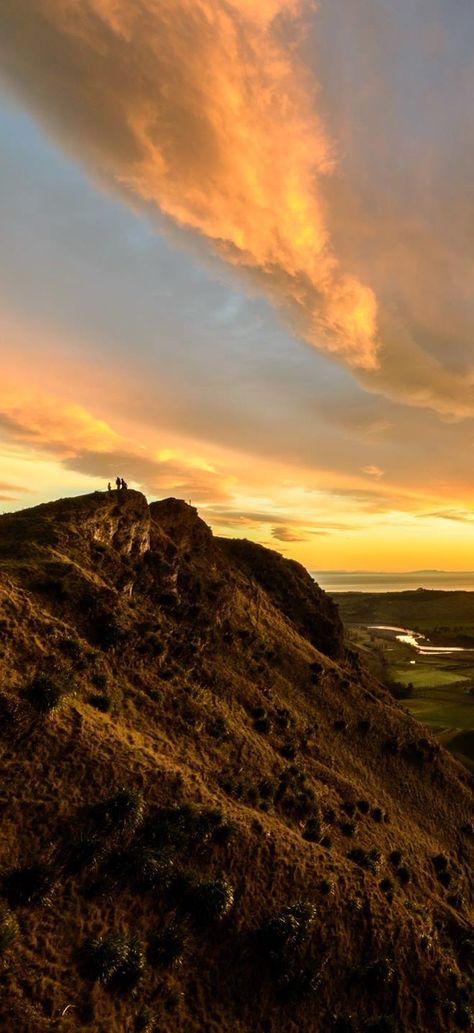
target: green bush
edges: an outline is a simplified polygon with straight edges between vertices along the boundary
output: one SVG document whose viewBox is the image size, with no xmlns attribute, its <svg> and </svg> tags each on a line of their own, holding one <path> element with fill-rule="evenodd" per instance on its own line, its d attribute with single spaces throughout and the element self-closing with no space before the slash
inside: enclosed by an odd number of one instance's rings
<svg viewBox="0 0 474 1033">
<path fill-rule="evenodd" d="M 148 954 L 148 960 L 155 966 L 170 967 L 180 963 L 187 946 L 187 939 L 184 929 L 175 921 L 171 921 L 168 925 L 154 933 L 150 940 Z"/>
<path fill-rule="evenodd" d="M 365 815 L 369 813 L 370 807 L 369 801 L 365 799 L 357 800 L 357 807 L 360 813 Z"/>
<path fill-rule="evenodd" d="M 40 714 L 47 714 L 56 709 L 70 689 L 70 684 L 65 673 L 59 670 L 52 669 L 49 673 L 44 672 L 38 673 L 26 691 L 25 696 L 32 707 Z"/>
<path fill-rule="evenodd" d="M 314 991 L 319 983 L 308 955 L 308 941 L 316 915 L 316 908 L 308 902 L 299 902 L 284 908 L 278 913 L 268 919 L 258 932 L 257 940 L 261 955 L 268 966 L 276 985 L 279 997 L 285 1002 L 302 996 Z"/>
<path fill-rule="evenodd" d="M 24 906 L 39 903 L 43 903 L 47 900 L 57 878 L 57 871 L 50 865 L 33 864 L 29 866 L 21 867 L 13 870 L 5 876 L 3 880 L 2 893 L 12 907 Z"/>
<path fill-rule="evenodd" d="M 104 694 L 90 694 L 87 700 L 89 704 L 99 711 L 103 713 L 109 713 L 112 708 L 112 700 L 108 695 Z"/>
<path fill-rule="evenodd" d="M 137 937 L 109 932 L 105 936 L 86 941 L 84 949 L 86 973 L 94 981 L 103 983 L 112 989 L 131 990 L 137 985 L 143 974 L 146 963 L 145 952 L 143 946 Z"/>
<path fill-rule="evenodd" d="M 80 641 L 71 637 L 65 636 L 58 640 L 58 647 L 63 654 L 69 658 L 76 661 L 81 659 L 83 651 Z"/>
<path fill-rule="evenodd" d="M 154 850 L 175 853 L 185 850 L 201 847 L 210 841 L 221 841 L 225 839 L 224 830 L 230 833 L 230 827 L 224 820 L 222 812 L 218 809 L 201 807 L 194 804 L 186 804 L 180 807 L 162 808 L 157 809 L 145 826 L 142 833 L 143 843 Z"/>
<path fill-rule="evenodd" d="M 155 889 L 170 889 L 176 877 L 172 860 L 168 857 L 161 856 L 145 846 L 140 844 L 134 847 L 125 854 L 118 857 L 118 867 L 130 884 L 132 888 L 144 891 Z"/>
<path fill-rule="evenodd" d="M 135 831 L 142 822 L 145 808 L 142 794 L 136 790 L 121 787 L 114 795 L 92 807 L 90 812 L 92 819 L 97 826 L 99 830 L 108 834 L 118 831 L 129 833 Z"/>
<path fill-rule="evenodd" d="M 358 848 L 354 848 L 349 851 L 347 855 L 349 859 L 359 866 L 375 874 L 377 872 L 381 858 L 381 854 L 379 850 L 375 849 L 368 851 Z"/>
<path fill-rule="evenodd" d="M 267 920 L 260 930 L 258 936 L 259 943 L 267 959 L 278 964 L 285 955 L 300 945 L 304 940 L 316 916 L 316 908 L 312 904 L 305 902 L 299 902 L 284 908 L 278 913 Z"/>
<path fill-rule="evenodd" d="M 106 675 L 102 672 L 93 672 L 91 676 L 91 681 L 95 687 L 100 690 L 104 690 L 107 688 L 108 680 Z"/>
<path fill-rule="evenodd" d="M 205 924 L 221 920 L 229 914 L 234 904 L 235 897 L 234 890 L 230 884 L 224 880 L 215 879 L 207 881 L 201 880 L 189 882 L 185 889 L 185 901 L 191 913 L 200 923 Z"/>
<path fill-rule="evenodd" d="M 362 967 L 358 972 L 358 978 L 364 985 L 371 994 L 384 987 L 392 985 L 395 973 L 392 964 L 388 958 L 384 957 L 375 960 Z"/>
<path fill-rule="evenodd" d="M 256 718 L 253 723 L 254 729 L 261 734 L 268 734 L 271 730 L 272 726 L 270 718 L 266 716 L 267 717 Z"/>
<path fill-rule="evenodd" d="M 409 870 L 406 866 L 402 866 L 397 869 L 396 873 L 399 880 L 402 885 L 407 885 L 411 880 L 411 874 Z"/>
<path fill-rule="evenodd" d="M 118 622 L 115 612 L 105 606 L 96 605 L 91 614 L 91 637 L 94 645 L 106 652 L 115 650 L 120 644 L 124 636 L 123 631 Z"/>
</svg>

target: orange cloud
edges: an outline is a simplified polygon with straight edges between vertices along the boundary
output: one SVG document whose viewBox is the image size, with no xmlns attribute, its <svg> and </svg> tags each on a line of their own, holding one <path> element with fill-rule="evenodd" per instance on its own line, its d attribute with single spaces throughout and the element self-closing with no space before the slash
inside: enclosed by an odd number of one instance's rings
<svg viewBox="0 0 474 1033">
<path fill-rule="evenodd" d="M 72 402 L 64 402 L 53 396 L 37 395 L 33 392 L 12 390 L 3 390 L 0 413 L 0 428 L 16 441 L 23 444 L 28 444 L 58 455 L 65 457 L 82 449 L 93 449 L 104 453 L 110 451 L 120 441 L 120 437 L 102 420 L 95 417 L 80 405 Z"/>
<path fill-rule="evenodd" d="M 18 458 L 35 452 L 42 458 L 51 456 L 66 470 L 106 482 L 125 472 L 127 479 L 150 494 L 175 495 L 203 504 L 228 501 L 233 481 L 231 476 L 222 474 L 200 457 L 176 449 L 156 454 L 150 447 L 138 446 L 124 435 L 118 433 L 106 422 L 96 417 L 81 405 L 54 396 L 25 390 L 18 399 L 13 392 L 4 391 L 0 411 L 0 432 L 4 438 L 18 448 Z M 0 483 L 0 488 L 12 489 L 13 485 Z M 4 495 L 3 500 L 11 500 L 11 496 Z"/>
<path fill-rule="evenodd" d="M 4 0 L 0 12 L 0 33 L 4 71 L 66 143 L 113 187 L 144 203 L 155 205 L 178 226 L 198 232 L 230 264 L 239 268 L 288 315 L 301 336 L 314 347 L 339 355 L 352 366 L 369 369 L 377 367 L 377 303 L 373 291 L 340 265 L 329 238 L 322 195 L 323 180 L 335 169 L 332 144 L 314 108 L 314 87 L 297 64 L 278 24 L 308 5 L 289 0 L 177 0 L 84 0 Z"/>
</svg>

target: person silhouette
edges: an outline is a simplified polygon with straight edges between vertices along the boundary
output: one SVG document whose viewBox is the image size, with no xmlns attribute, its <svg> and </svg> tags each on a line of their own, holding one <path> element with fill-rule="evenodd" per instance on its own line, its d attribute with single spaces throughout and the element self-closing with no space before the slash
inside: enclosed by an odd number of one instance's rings
<svg viewBox="0 0 474 1033">
<path fill-rule="evenodd" d="M 109 494 L 112 490 L 111 483 L 109 480 L 108 485 L 107 487 L 108 489 Z"/>
<path fill-rule="evenodd" d="M 121 488 L 122 490 L 126 490 L 128 487 L 128 485 L 126 481 L 122 478 L 121 479 Z"/>
<path fill-rule="evenodd" d="M 118 475 L 115 482 L 117 490 L 120 490 L 121 486 L 121 479 Z"/>
</svg>

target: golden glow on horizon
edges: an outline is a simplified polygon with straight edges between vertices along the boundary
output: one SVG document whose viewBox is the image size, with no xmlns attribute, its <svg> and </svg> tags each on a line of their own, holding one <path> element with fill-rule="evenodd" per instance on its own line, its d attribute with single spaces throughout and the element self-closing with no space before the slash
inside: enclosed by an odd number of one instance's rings
<svg viewBox="0 0 474 1033">
<path fill-rule="evenodd" d="M 0 491 L 3 509 L 20 509 L 64 494 L 106 489 L 106 483 L 118 473 L 151 498 L 174 494 L 191 501 L 217 534 L 250 538 L 295 558 L 311 569 L 407 570 L 433 566 L 434 554 L 437 566 L 452 570 L 470 568 L 474 514 L 465 499 L 450 495 L 450 510 L 442 509 L 443 498 L 386 484 L 380 497 L 382 470 L 345 475 L 338 471 L 297 468 L 208 444 L 209 458 L 202 458 L 202 442 L 185 439 L 153 448 L 156 428 L 148 428 L 149 445 L 145 445 L 142 426 L 137 430 L 135 439 L 120 433 L 79 405 L 62 401 L 59 397 L 38 395 L 26 391 L 22 405 L 11 400 L 10 439 L 0 452 Z M 441 507 L 439 515 L 432 515 L 435 508 Z"/>
<path fill-rule="evenodd" d="M 192 501 L 218 534 L 248 536 L 318 569 L 470 568 L 474 519 L 472 480 L 474 356 L 472 342 L 471 241 L 463 241 L 470 196 L 445 175 L 445 155 L 436 138 L 421 156 L 412 135 L 405 156 L 392 145 L 414 130 L 404 89 L 395 95 L 380 58 L 391 19 L 380 13 L 381 27 L 373 26 L 356 0 L 344 9 L 347 56 L 364 60 L 355 106 L 348 104 L 348 86 L 326 74 L 318 31 L 330 27 L 329 3 L 312 24 L 311 51 L 304 39 L 312 0 L 123 0 L 4 0 L 0 12 L 0 55 L 8 83 L 68 154 L 100 182 L 88 215 L 70 199 L 84 196 L 67 167 L 62 191 L 39 161 L 39 189 L 17 230 L 12 253 L 29 239 L 32 253 L 28 301 L 13 275 L 0 300 L 3 357 L 0 408 L 0 497 L 4 508 L 17 508 L 60 495 L 104 488 L 118 474 L 152 498 L 172 494 Z M 105 228 L 95 282 L 86 290 L 87 259 Z M 26 218 L 35 218 L 41 208 L 44 242 L 26 234 Z M 148 243 L 157 225 L 170 235 L 162 256 Z M 43 303 L 39 265 L 59 295 Z M 193 270 L 184 270 L 170 253 L 177 240 Z M 273 305 L 289 335 L 273 324 L 260 295 Z M 415 91 L 419 65 L 416 51 L 407 78 Z M 402 117 L 385 120 L 387 95 Z M 172 304 L 183 321 L 183 334 L 169 316 Z M 172 272 L 165 285 L 158 278 L 167 261 Z M 73 258 L 63 276 L 61 258 L 70 251 Z M 140 284 L 129 295 L 129 268 Z M 17 186 L 23 214 L 26 181 Z M 146 307 L 156 282 L 157 305 Z M 9 168 L 12 182 L 24 157 Z M 313 351 L 296 346 L 295 337 L 311 345 Z M 187 311 L 184 291 L 194 291 Z"/>
</svg>

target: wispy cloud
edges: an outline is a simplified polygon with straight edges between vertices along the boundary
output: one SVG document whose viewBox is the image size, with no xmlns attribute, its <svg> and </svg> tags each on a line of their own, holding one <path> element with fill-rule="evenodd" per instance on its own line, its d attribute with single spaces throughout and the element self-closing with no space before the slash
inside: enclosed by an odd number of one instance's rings
<svg viewBox="0 0 474 1033">
<path fill-rule="evenodd" d="M 440 511 L 418 513 L 417 516 L 422 519 L 437 519 L 458 522 L 466 524 L 474 524 L 474 510 L 454 509 L 445 509 Z"/>
<path fill-rule="evenodd" d="M 54 396 L 35 395 L 31 392 L 24 395 L 21 401 L 5 395 L 0 412 L 0 430 L 4 439 L 17 446 L 27 447 L 41 456 L 51 456 L 66 470 L 107 481 L 122 475 L 150 494 L 175 495 L 202 504 L 223 502 L 229 499 L 232 479 L 228 474 L 221 474 L 199 457 L 174 453 L 155 454 L 149 449 L 139 447 L 81 406 Z M 24 490 L 0 482 L 0 488 L 18 491 Z"/>
<path fill-rule="evenodd" d="M 271 534 L 273 538 L 283 543 L 289 543 L 304 542 L 308 540 L 307 536 L 299 533 L 291 527 L 278 525 L 273 527 L 271 531 Z"/>
<path fill-rule="evenodd" d="M 328 233 L 322 184 L 335 170 L 334 147 L 315 106 L 315 86 L 295 56 L 295 30 L 312 4 L 306 2 L 226 0 L 143 0 L 132 4 L 125 0 L 33 0 L 4 0 L 0 12 L 4 74 L 46 119 L 47 125 L 107 183 L 131 199 L 155 206 L 178 226 L 200 233 L 223 259 L 244 272 L 252 285 L 275 301 L 298 334 L 315 347 L 338 354 L 354 367 L 369 368 L 377 365 L 377 304 L 373 291 L 340 265 Z"/>
</svg>

